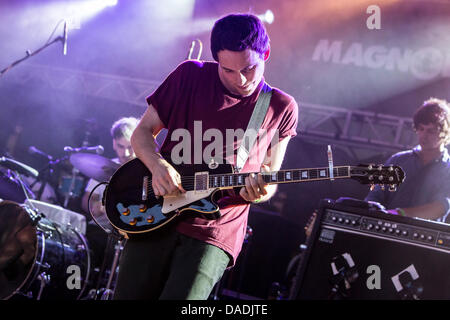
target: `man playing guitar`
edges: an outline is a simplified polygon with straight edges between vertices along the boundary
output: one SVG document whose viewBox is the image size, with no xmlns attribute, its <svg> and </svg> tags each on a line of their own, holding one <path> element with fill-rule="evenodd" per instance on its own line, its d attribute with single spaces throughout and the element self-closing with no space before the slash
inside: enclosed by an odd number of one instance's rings
<svg viewBox="0 0 450 320">
<path fill-rule="evenodd" d="M 263 72 L 270 53 L 269 38 L 261 21 L 256 16 L 245 14 L 231 14 L 215 22 L 211 36 L 211 51 L 216 62 L 186 61 L 179 65 L 147 100 L 149 106 L 132 136 L 131 143 L 137 156 L 151 172 L 153 189 L 156 196 L 165 197 L 178 196 L 186 192 L 181 183 L 180 173 L 161 154 L 170 154 L 180 141 L 173 133 L 178 129 L 185 129 L 194 137 L 195 124 L 201 123 L 202 128 L 201 137 L 205 136 L 208 129 L 217 130 L 225 137 L 228 129 L 245 130 L 264 84 Z M 221 278 L 226 268 L 233 266 L 241 249 L 246 230 L 249 205 L 254 202 L 266 201 L 274 194 L 276 187 L 267 184 L 260 174 L 247 176 L 244 187 L 234 193 L 233 189 L 223 191 L 227 195 L 220 204 L 220 219 L 207 220 L 197 216 L 186 216 L 166 228 L 162 228 L 147 235 L 132 237 L 127 241 L 120 263 L 115 299 L 207 299 L 216 282 Z M 272 132 L 268 138 L 259 140 L 250 151 L 250 155 L 241 172 L 275 171 L 280 169 L 289 140 L 296 135 L 298 108 L 294 98 L 274 87 L 268 110 L 261 127 L 264 132 Z M 196 150 L 194 144 L 199 142 L 190 140 L 187 144 L 195 152 L 183 149 L 181 157 L 195 163 L 195 158 L 207 148 L 207 141 L 202 141 L 202 150 Z M 225 159 L 232 164 L 236 163 L 235 153 L 241 141 L 233 141 L 231 146 L 224 145 L 215 155 L 224 155 L 229 147 L 233 150 L 232 156 Z M 163 127 L 168 129 L 168 136 L 159 150 L 154 139 Z M 275 133 L 279 136 L 274 143 L 270 144 Z M 266 156 L 257 158 L 258 153 Z"/>
</svg>

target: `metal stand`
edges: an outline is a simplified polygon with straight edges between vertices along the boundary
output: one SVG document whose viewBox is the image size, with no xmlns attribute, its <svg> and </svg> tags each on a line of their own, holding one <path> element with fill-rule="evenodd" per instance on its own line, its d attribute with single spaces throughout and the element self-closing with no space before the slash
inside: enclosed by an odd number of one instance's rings
<svg viewBox="0 0 450 320">
<path fill-rule="evenodd" d="M 43 272 L 38 276 L 38 280 L 40 280 L 40 286 L 38 294 L 36 298 L 36 300 L 40 300 L 41 298 L 42 293 L 44 288 L 50 281 L 50 276 Z"/>
<path fill-rule="evenodd" d="M 100 300 L 111 300 L 113 296 L 114 292 L 114 289 L 111 289 L 112 281 L 113 281 L 116 274 L 118 263 L 123 246 L 122 244 L 124 240 L 123 238 L 118 240 L 115 246 L 114 257 L 109 276 L 106 288 L 102 288 L 101 291 L 103 291 Z"/>
<path fill-rule="evenodd" d="M 30 188 L 33 188 L 36 183 L 40 182 L 41 184 L 35 199 L 41 200 L 46 184 L 50 186 L 56 191 L 57 187 L 53 182 L 54 174 L 59 165 L 63 164 L 63 162 L 67 160 L 69 156 L 64 156 L 57 159 L 50 158 L 46 166 L 39 170 L 39 174 L 35 181 L 31 184 Z M 59 205 L 67 208 L 66 201 L 65 204 L 61 203 L 60 199 L 56 199 Z"/>
<path fill-rule="evenodd" d="M 52 41 L 45 44 L 45 45 L 33 52 L 32 52 L 28 50 L 26 52 L 26 56 L 12 63 L 12 64 L 0 71 L 0 78 L 8 71 L 20 63 L 35 55 L 36 55 L 54 43 L 58 42 L 59 41 L 64 41 L 64 38 L 60 36 L 59 36 Z"/>
<path fill-rule="evenodd" d="M 75 188 L 75 181 L 78 176 L 79 170 L 75 168 L 72 169 L 72 174 L 69 188 L 65 195 L 64 202 L 64 207 L 67 208 L 70 198 L 72 198 L 74 196 L 74 192 L 73 192 Z"/>
</svg>

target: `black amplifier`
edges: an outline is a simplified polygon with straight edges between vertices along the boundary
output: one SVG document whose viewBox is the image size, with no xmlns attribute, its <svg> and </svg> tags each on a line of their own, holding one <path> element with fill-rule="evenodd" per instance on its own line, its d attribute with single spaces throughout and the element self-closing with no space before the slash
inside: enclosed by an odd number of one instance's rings
<svg viewBox="0 0 450 320">
<path fill-rule="evenodd" d="M 386 300 L 409 299 L 450 299 L 450 225 L 442 223 L 387 214 L 380 209 L 372 208 L 365 202 L 352 201 L 348 199 L 341 202 L 328 200 L 322 200 L 311 234 L 307 242 L 307 248 L 294 278 L 290 293 L 289 299 L 341 299 L 364 300 L 381 299 Z"/>
</svg>

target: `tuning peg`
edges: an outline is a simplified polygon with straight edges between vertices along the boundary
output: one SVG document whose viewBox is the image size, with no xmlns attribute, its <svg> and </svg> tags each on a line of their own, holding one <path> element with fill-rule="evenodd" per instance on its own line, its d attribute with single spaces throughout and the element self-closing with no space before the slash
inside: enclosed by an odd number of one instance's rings
<svg viewBox="0 0 450 320">
<path fill-rule="evenodd" d="M 380 175 L 378 178 L 379 181 L 383 181 L 384 178 L 383 175 Z"/>
<path fill-rule="evenodd" d="M 388 170 L 392 172 L 393 170 L 394 172 L 394 169 L 392 165 L 390 165 L 388 169 Z"/>
<path fill-rule="evenodd" d="M 389 191 L 391 192 L 395 192 L 397 190 L 397 186 L 395 184 L 391 184 L 390 186 L 389 184 Z"/>
<path fill-rule="evenodd" d="M 383 165 L 379 165 L 378 168 L 379 171 L 382 171 L 383 167 Z"/>
<path fill-rule="evenodd" d="M 373 165 L 371 164 L 368 165 L 368 170 L 372 170 L 373 169 Z"/>
<path fill-rule="evenodd" d="M 394 181 L 394 177 L 390 176 L 389 179 L 390 182 L 393 182 Z"/>
<path fill-rule="evenodd" d="M 374 179 L 373 175 L 369 175 L 368 177 L 369 181 L 373 181 Z"/>
</svg>

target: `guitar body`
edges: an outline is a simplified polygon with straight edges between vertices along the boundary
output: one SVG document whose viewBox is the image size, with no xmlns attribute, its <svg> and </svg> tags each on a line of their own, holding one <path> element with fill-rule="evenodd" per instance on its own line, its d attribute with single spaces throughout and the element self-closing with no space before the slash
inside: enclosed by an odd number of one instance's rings
<svg viewBox="0 0 450 320">
<path fill-rule="evenodd" d="M 176 165 L 167 160 L 177 171 L 182 176 L 182 186 L 188 192 L 176 197 L 155 197 L 153 191 L 151 183 L 151 173 L 141 161 L 136 158 L 122 165 L 113 175 L 106 190 L 105 205 L 107 216 L 110 222 L 119 232 L 135 234 L 153 231 L 168 223 L 182 213 L 185 214 L 194 213 L 208 219 L 216 219 L 220 217 L 219 208 L 215 200 L 217 189 L 211 189 L 196 191 L 193 187 L 194 182 L 192 178 L 183 179 L 183 177 L 192 177 L 199 172 L 207 172 L 211 174 L 224 174 L 233 173 L 233 167 L 228 164 L 217 164 L 213 170 L 207 165 Z"/>
</svg>

